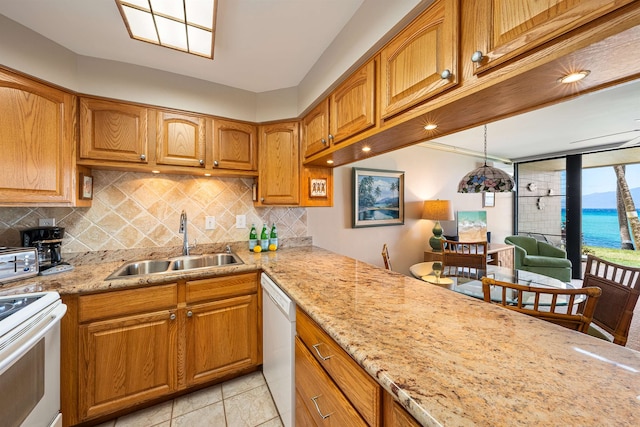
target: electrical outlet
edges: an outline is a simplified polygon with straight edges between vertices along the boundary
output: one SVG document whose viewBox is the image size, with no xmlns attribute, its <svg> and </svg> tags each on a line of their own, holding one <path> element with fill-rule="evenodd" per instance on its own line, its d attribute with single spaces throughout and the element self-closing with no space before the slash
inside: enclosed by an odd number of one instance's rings
<svg viewBox="0 0 640 427">
<path fill-rule="evenodd" d="M 238 229 L 242 229 L 246 228 L 246 215 L 236 215 L 236 228 Z"/>
<path fill-rule="evenodd" d="M 206 216 L 205 225 L 205 229 L 208 230 L 212 230 L 216 228 L 216 224 L 215 217 L 213 216 Z"/>
<path fill-rule="evenodd" d="M 40 218 L 39 221 L 39 225 L 40 227 L 44 227 L 55 226 L 56 220 L 55 222 L 55 218 Z"/>
</svg>

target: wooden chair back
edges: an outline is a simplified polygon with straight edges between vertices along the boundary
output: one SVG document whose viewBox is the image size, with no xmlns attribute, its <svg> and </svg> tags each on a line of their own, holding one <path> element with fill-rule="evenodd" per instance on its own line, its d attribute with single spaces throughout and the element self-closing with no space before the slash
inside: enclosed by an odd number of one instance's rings
<svg viewBox="0 0 640 427">
<path fill-rule="evenodd" d="M 588 254 L 583 283 L 583 287 L 596 286 L 602 289 L 602 295 L 593 316 L 593 323 L 613 336 L 613 342 L 622 346 L 626 345 L 634 310 L 640 294 L 640 268 L 625 266 L 610 262 Z"/>
<path fill-rule="evenodd" d="M 443 264 L 448 267 L 465 267 L 486 270 L 487 258 L 487 250 L 488 246 L 486 241 L 474 242 L 465 242 L 459 241 L 443 240 L 442 244 Z"/>
<path fill-rule="evenodd" d="M 386 270 L 392 270 L 390 258 L 388 250 L 387 244 L 384 244 L 382 250 L 382 254 L 384 265 Z"/>
<path fill-rule="evenodd" d="M 484 277 L 482 281 L 484 300 L 500 305 L 508 309 L 519 312 L 551 322 L 579 332 L 587 333 L 600 296 L 602 292 L 598 287 L 569 288 L 571 289 L 539 287 L 511 283 L 496 280 L 492 278 Z M 494 285 L 501 287 L 499 302 L 492 300 L 491 289 Z M 586 298 L 577 311 L 573 307 L 579 295 Z M 564 296 L 565 304 L 559 305 L 559 296 Z M 525 296 L 525 292 L 530 293 Z"/>
</svg>

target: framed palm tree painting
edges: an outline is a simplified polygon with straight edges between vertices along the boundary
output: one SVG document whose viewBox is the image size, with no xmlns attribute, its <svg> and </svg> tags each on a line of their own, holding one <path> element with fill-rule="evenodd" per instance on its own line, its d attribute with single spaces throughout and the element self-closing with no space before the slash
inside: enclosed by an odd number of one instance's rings
<svg viewBox="0 0 640 427">
<path fill-rule="evenodd" d="M 393 225 L 404 225 L 404 172 L 372 169 L 353 168 L 353 188 L 352 195 L 353 205 L 352 228 Z"/>
</svg>

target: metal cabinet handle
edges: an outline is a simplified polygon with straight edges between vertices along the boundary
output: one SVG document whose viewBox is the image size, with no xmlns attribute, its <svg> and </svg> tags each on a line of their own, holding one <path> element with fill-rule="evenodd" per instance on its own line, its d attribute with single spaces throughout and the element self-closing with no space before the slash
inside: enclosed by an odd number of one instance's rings
<svg viewBox="0 0 640 427">
<path fill-rule="evenodd" d="M 219 164 L 219 163 L 216 159 L 214 162 L 214 166 L 216 166 L 216 168 Z"/>
<path fill-rule="evenodd" d="M 323 356 L 320 352 L 318 348 L 318 346 L 322 345 L 324 343 L 319 343 L 312 346 L 316 352 L 319 357 L 323 360 L 327 360 L 334 356 L 333 355 Z"/>
<path fill-rule="evenodd" d="M 328 137 L 331 141 L 332 140 L 334 139 L 334 136 L 331 134 L 329 134 Z"/>
<path fill-rule="evenodd" d="M 484 57 L 483 53 L 481 51 L 478 51 L 474 52 L 471 58 L 471 61 L 475 63 L 478 63 L 482 61 Z"/>
<path fill-rule="evenodd" d="M 189 310 L 187 313 L 187 317 L 191 317 L 193 316 L 193 312 Z"/>
<path fill-rule="evenodd" d="M 451 71 L 449 69 L 445 69 L 441 74 L 441 79 L 446 80 L 450 79 L 452 75 Z"/>
<path fill-rule="evenodd" d="M 205 163 L 203 159 L 200 159 L 199 162 L 200 165 L 204 165 L 204 163 Z"/>
<path fill-rule="evenodd" d="M 141 154 L 140 156 L 140 160 L 144 160 L 142 161 L 146 160 L 146 156 L 145 154 Z"/>
<path fill-rule="evenodd" d="M 263 196 L 260 200 L 262 201 L 260 202 L 264 202 L 265 200 Z"/>
<path fill-rule="evenodd" d="M 325 145 L 327 144 L 327 142 L 325 138 L 322 138 L 321 141 L 322 144 Z"/>
<path fill-rule="evenodd" d="M 176 319 L 176 315 L 175 313 L 171 313 L 170 316 L 170 320 L 174 320 Z"/>
<path fill-rule="evenodd" d="M 311 398 L 311 399 L 315 406 L 318 413 L 322 419 L 325 419 L 329 417 L 333 413 L 329 413 L 325 415 L 323 415 L 321 411 L 317 402 L 317 399 L 322 395 L 318 395 Z"/>
</svg>

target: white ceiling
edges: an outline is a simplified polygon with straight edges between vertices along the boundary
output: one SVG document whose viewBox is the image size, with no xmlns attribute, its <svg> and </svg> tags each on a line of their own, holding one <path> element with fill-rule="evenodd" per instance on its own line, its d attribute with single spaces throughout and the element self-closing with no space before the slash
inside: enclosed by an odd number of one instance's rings
<svg viewBox="0 0 640 427">
<path fill-rule="evenodd" d="M 375 0 L 218 0 L 217 26 L 213 61 L 130 39 L 113 0 L 0 0 L 0 13 L 78 54 L 154 68 L 254 92 L 262 92 L 298 86 L 326 49 L 363 3 Z M 594 147 L 621 144 L 640 145 L 640 81 L 582 96 L 570 101 L 490 124 L 488 128 L 488 154 L 507 159 L 522 159 L 537 155 L 590 149 Z M 479 152 L 483 149 L 483 128 L 475 128 L 433 140 L 439 144 Z M 640 162 L 638 157 L 630 162 Z"/>
</svg>

